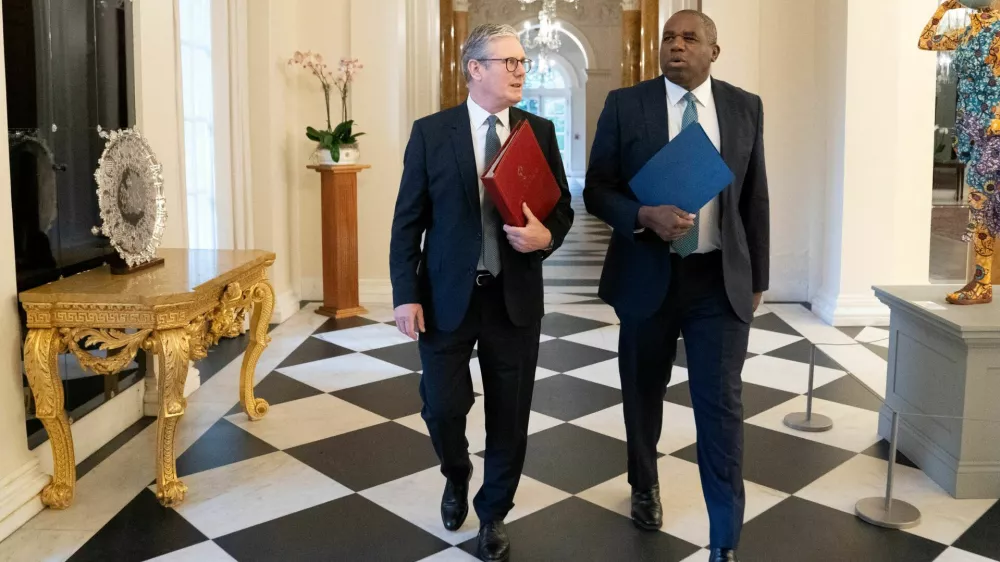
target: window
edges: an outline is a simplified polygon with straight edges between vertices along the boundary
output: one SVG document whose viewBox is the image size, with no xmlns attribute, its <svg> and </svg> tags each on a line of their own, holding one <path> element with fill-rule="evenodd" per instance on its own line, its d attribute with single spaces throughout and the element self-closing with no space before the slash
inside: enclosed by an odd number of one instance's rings
<svg viewBox="0 0 1000 562">
<path fill-rule="evenodd" d="M 185 156 L 185 171 L 187 198 L 187 214 L 189 247 L 196 249 L 218 249 L 218 230 L 216 208 L 215 134 L 212 35 L 212 10 L 210 0 L 179 0 L 180 24 L 180 45 L 183 97 L 183 113 Z"/>
<path fill-rule="evenodd" d="M 555 127 L 557 141 L 565 169 L 569 170 L 571 162 L 572 94 L 565 69 L 553 61 L 544 72 L 535 70 L 527 74 L 525 81 L 523 99 L 516 107 L 528 112 L 551 120 Z"/>
</svg>

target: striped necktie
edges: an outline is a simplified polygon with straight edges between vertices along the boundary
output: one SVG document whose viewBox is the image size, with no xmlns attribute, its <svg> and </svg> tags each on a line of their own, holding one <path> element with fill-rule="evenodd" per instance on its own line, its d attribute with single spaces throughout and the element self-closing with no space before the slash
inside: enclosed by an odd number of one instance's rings
<svg viewBox="0 0 1000 562">
<path fill-rule="evenodd" d="M 699 243 L 699 215 L 695 214 L 694 226 L 681 238 L 673 242 L 672 247 L 681 257 L 686 257 L 697 250 Z M 697 98 L 689 91 L 683 98 L 687 103 L 682 119 L 682 130 L 694 123 L 698 122 Z"/>
</svg>

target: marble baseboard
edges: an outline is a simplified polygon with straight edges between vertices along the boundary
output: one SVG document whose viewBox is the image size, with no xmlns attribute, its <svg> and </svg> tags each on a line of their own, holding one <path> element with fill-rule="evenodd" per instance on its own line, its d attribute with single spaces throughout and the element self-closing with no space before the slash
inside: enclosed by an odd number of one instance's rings
<svg viewBox="0 0 1000 562">
<path fill-rule="evenodd" d="M 12 474 L 0 481 L 0 542 L 8 537 L 43 509 L 40 497 L 40 493 L 50 480 L 49 476 L 42 472 L 41 467 L 37 459 L 31 459 Z"/>
</svg>

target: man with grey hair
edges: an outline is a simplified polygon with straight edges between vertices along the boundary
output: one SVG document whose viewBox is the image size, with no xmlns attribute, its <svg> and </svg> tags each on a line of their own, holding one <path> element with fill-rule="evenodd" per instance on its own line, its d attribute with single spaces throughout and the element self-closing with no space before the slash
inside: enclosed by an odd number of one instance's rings
<svg viewBox="0 0 1000 562">
<path fill-rule="evenodd" d="M 483 560 L 508 560 L 510 548 L 503 520 L 511 508 L 524 463 L 530 409 L 544 305 L 541 262 L 560 246 L 573 221 L 570 196 L 552 122 L 513 108 L 521 99 L 524 79 L 531 66 L 512 26 L 489 24 L 474 29 L 463 47 L 463 68 L 470 96 L 464 104 L 415 121 L 404 157 L 404 168 L 393 221 L 389 258 L 397 329 L 418 341 L 423 369 L 420 386 L 424 418 L 446 482 L 441 504 L 442 523 L 449 531 L 461 528 L 468 513 L 468 489 L 473 470 L 465 434 L 467 415 L 476 402 L 470 368 L 471 355 L 477 342 L 487 431 L 483 484 L 473 502 L 480 522 L 478 553 Z M 563 193 L 554 210 L 541 222 L 525 204 L 526 227 L 505 226 L 479 179 L 513 129 L 525 120 L 531 128 Z"/>
</svg>

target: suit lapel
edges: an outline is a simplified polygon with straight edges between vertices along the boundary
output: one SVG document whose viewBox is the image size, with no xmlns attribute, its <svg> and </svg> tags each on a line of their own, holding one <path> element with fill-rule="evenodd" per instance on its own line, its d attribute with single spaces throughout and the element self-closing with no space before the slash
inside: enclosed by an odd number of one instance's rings
<svg viewBox="0 0 1000 562">
<path fill-rule="evenodd" d="M 468 105 L 464 103 L 454 109 L 451 123 L 452 131 L 451 138 L 464 189 L 467 195 L 468 201 L 474 212 L 478 215 L 480 211 L 478 177 Z"/>
<path fill-rule="evenodd" d="M 643 115 L 650 144 L 651 152 L 643 160 L 647 160 L 669 142 L 669 131 L 666 90 L 666 86 L 663 76 L 645 83 L 644 91 L 642 97 Z"/>
</svg>

